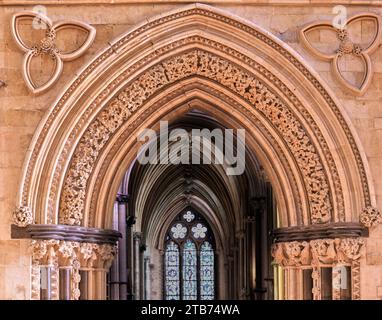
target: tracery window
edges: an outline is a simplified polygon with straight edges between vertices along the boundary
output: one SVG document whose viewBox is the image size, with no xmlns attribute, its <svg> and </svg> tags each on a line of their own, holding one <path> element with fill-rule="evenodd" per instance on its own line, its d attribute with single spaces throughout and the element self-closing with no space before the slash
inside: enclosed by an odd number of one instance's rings
<svg viewBox="0 0 382 320">
<path fill-rule="evenodd" d="M 215 296 L 215 255 L 213 235 L 205 219 L 190 208 L 178 215 L 172 223 L 166 236 L 165 244 L 164 267 L 164 295 L 166 300 L 213 300 Z"/>
</svg>

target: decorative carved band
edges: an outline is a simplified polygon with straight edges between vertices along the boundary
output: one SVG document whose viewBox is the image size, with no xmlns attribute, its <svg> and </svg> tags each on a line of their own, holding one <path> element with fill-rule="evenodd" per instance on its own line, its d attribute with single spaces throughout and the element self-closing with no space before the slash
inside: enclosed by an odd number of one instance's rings
<svg viewBox="0 0 382 320">
<path fill-rule="evenodd" d="M 276 41 L 266 33 L 261 32 L 252 26 L 245 24 L 219 12 L 214 8 L 198 4 L 194 5 L 173 13 L 163 15 L 144 24 L 124 35 L 109 48 L 103 52 L 90 64 L 81 72 L 68 88 L 52 109 L 34 145 L 32 146 L 33 150 L 29 161 L 25 170 L 25 177 L 22 183 L 22 189 L 20 203 L 26 205 L 30 197 L 31 187 L 35 174 L 40 153 L 43 152 L 44 141 L 54 127 L 56 118 L 78 91 L 80 86 L 92 77 L 95 70 L 117 52 L 121 50 L 129 42 L 133 43 L 136 38 L 151 29 L 175 20 L 187 19 L 191 16 L 195 16 L 199 15 L 209 19 L 213 19 L 243 32 L 267 45 L 272 51 L 281 53 L 296 70 L 305 76 L 307 81 L 313 85 L 326 102 L 336 116 L 340 124 L 348 139 L 352 151 L 356 160 L 362 183 L 362 193 L 366 207 L 373 202 L 370 195 L 368 180 L 362 157 L 356 143 L 348 126 L 336 104 L 326 90 L 311 71 L 284 46 Z M 114 83 L 105 90 L 113 90 L 116 86 Z M 101 93 L 99 101 L 103 101 L 104 96 Z M 58 191 L 61 188 L 51 188 Z M 50 217 L 48 213 L 47 218 L 49 222 Z M 296 0 L 295 3 L 304 1 Z M 147 66 L 147 60 L 143 61 Z M 49 196 L 54 197 L 51 193 Z"/>
<path fill-rule="evenodd" d="M 272 246 L 272 255 L 274 259 L 274 262 L 282 266 L 295 267 L 303 266 L 334 265 L 338 263 L 347 263 L 351 264 L 360 258 L 360 252 L 365 240 L 361 238 L 338 238 L 334 239 L 320 239 L 308 241 L 297 241 L 277 243 Z"/>
<path fill-rule="evenodd" d="M 313 287 L 312 291 L 314 300 L 321 300 L 321 278 L 320 266 L 329 266 L 333 267 L 334 283 L 338 281 L 336 267 L 346 265 L 351 266 L 352 299 L 356 300 L 360 299 L 360 263 L 361 251 L 364 245 L 364 238 L 356 237 L 358 238 L 350 238 L 320 239 L 308 241 L 297 241 L 276 243 L 272 247 L 272 254 L 275 263 L 283 267 L 292 268 L 311 267 L 313 271 L 312 273 Z M 340 294 L 337 288 L 333 286 L 333 299 L 340 299 Z M 286 286 L 293 285 L 286 282 Z"/>
<path fill-rule="evenodd" d="M 39 271 L 41 266 L 50 268 L 55 279 L 58 280 L 58 270 L 61 268 L 69 268 L 71 271 L 70 281 L 71 295 L 71 300 L 78 300 L 80 295 L 79 284 L 81 278 L 79 273 L 80 269 L 98 269 L 105 270 L 109 269 L 116 253 L 116 246 L 111 244 L 83 243 L 73 241 L 51 240 L 33 240 L 31 244 L 32 258 L 31 287 L 32 295 L 32 299 L 40 299 L 40 278 L 41 276 Z M 57 299 L 58 297 L 56 292 L 54 292 L 53 298 Z M 58 288 L 57 282 L 53 287 Z"/>
<path fill-rule="evenodd" d="M 31 224 L 24 228 L 19 227 L 15 225 L 11 225 L 11 237 L 14 239 L 28 239 L 28 238 L 36 240 L 58 240 L 69 241 L 84 242 L 102 244 L 115 244 L 122 235 L 119 231 L 102 229 L 63 225 L 47 225 Z"/>
<path fill-rule="evenodd" d="M 145 100 L 157 93 L 163 88 L 175 82 L 190 76 L 199 76 L 222 84 L 250 103 L 278 132 L 296 160 L 304 180 L 310 208 L 312 223 L 324 223 L 331 220 L 332 205 L 330 199 L 330 188 L 325 167 L 314 143 L 306 131 L 303 124 L 283 100 L 278 96 L 262 81 L 246 70 L 241 68 L 224 58 L 203 50 L 193 50 L 170 58 L 154 66 L 128 85 L 99 115 L 92 123 L 85 132 L 77 147 L 67 174 L 61 198 L 61 207 L 60 224 L 81 225 L 84 214 L 85 191 L 95 163 L 100 154 L 112 135 L 144 104 Z M 193 41 L 204 41 L 194 36 Z M 337 171 L 335 165 L 331 169 L 332 173 Z"/>
<path fill-rule="evenodd" d="M 358 223 L 331 223 L 333 224 L 302 226 L 291 227 L 285 228 L 280 228 L 273 231 L 274 242 L 308 241 L 316 239 L 331 238 L 365 237 L 369 236 L 368 235 L 368 229 Z"/>
</svg>

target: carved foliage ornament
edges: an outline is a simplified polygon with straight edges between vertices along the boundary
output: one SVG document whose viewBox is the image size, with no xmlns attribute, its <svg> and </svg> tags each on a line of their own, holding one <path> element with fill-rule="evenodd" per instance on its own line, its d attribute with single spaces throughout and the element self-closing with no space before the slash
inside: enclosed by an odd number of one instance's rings
<svg viewBox="0 0 382 320">
<path fill-rule="evenodd" d="M 277 243 L 272 246 L 272 254 L 275 263 L 285 267 L 289 266 L 290 267 L 307 266 L 330 265 L 345 263 L 353 263 L 354 261 L 358 261 L 361 256 L 361 250 L 364 244 L 364 240 L 361 238 L 338 238 L 334 239 L 321 239 L 308 241 L 298 241 Z"/>
<path fill-rule="evenodd" d="M 66 178 L 61 199 L 61 206 L 60 224 L 80 225 L 83 218 L 84 202 L 87 183 L 99 154 L 111 136 L 138 108 L 144 104 L 145 100 L 165 86 L 189 76 L 196 75 L 221 83 L 240 95 L 250 103 L 274 126 L 283 138 L 297 162 L 304 178 L 311 214 L 311 223 L 324 223 L 330 221 L 332 208 L 329 196 L 329 186 L 322 162 L 314 145 L 305 130 L 303 125 L 283 101 L 278 97 L 262 82 L 246 71 L 220 57 L 201 50 L 194 50 L 166 60 L 147 71 L 129 85 L 103 110 L 95 121 L 89 126 L 77 147 Z"/>
<path fill-rule="evenodd" d="M 360 222 L 367 227 L 373 227 L 377 225 L 382 223 L 382 216 L 381 211 L 374 207 L 369 206 L 369 207 L 364 208 L 360 216 Z"/>
<path fill-rule="evenodd" d="M 78 300 L 80 296 L 79 284 L 81 279 L 79 272 L 81 268 L 88 269 L 93 268 L 105 270 L 109 269 L 113 260 L 117 250 L 116 246 L 108 244 L 81 243 L 73 241 L 49 240 L 35 240 L 31 241 L 32 265 L 31 281 L 32 285 L 32 299 L 39 299 L 40 279 L 39 266 L 50 266 L 52 269 L 52 275 L 58 279 L 58 271 L 60 267 L 67 267 L 71 268 L 71 288 L 72 292 L 71 297 L 72 300 Z"/>
<path fill-rule="evenodd" d="M 336 267 L 350 264 L 351 268 L 352 300 L 360 300 L 360 263 L 361 251 L 364 245 L 364 239 L 360 238 L 337 238 L 335 239 L 320 239 L 308 241 L 298 241 L 277 243 L 272 246 L 272 254 L 275 263 L 281 266 L 294 268 L 299 267 L 311 267 L 312 271 L 313 287 L 312 291 L 314 300 L 321 300 L 321 279 L 320 266 L 333 266 L 333 282 L 338 281 Z M 340 297 L 338 290 L 334 288 L 333 293 L 333 299 L 339 299 Z"/>
<path fill-rule="evenodd" d="M 21 227 L 25 227 L 31 224 L 33 224 L 33 216 L 32 212 L 30 208 L 25 206 L 19 206 L 13 213 L 13 221 L 17 226 Z"/>
<path fill-rule="evenodd" d="M 332 65 L 332 72 L 343 87 L 358 95 L 362 95 L 371 83 L 373 71 L 370 56 L 378 47 L 381 41 L 381 19 L 378 15 L 370 13 L 365 13 L 354 16 L 348 20 L 344 28 L 340 29 L 335 28 L 330 21 L 314 23 L 303 28 L 300 33 L 300 38 L 307 48 L 318 58 L 325 61 L 331 61 Z M 342 71 L 339 65 L 346 60 L 344 59 L 351 54 L 363 67 L 363 75 L 360 81 L 356 83 L 350 82 L 346 79 L 344 71 L 349 74 L 350 71 L 355 78 L 359 70 L 351 71 L 347 65 L 346 70 Z M 353 27 L 358 31 L 357 38 L 361 38 L 369 37 L 366 42 L 361 44 L 354 41 L 348 29 Z M 337 42 L 328 41 L 328 39 L 324 39 L 324 32 L 336 34 Z M 308 35 L 313 31 L 319 31 L 320 33 L 318 44 Z M 335 47 L 331 48 L 334 50 L 328 51 L 323 49 L 326 45 L 330 45 L 336 43 Z M 373 27 L 365 28 L 365 25 L 369 25 Z"/>
<path fill-rule="evenodd" d="M 96 32 L 95 28 L 85 23 L 79 21 L 69 20 L 60 21 L 53 24 L 51 20 L 46 16 L 40 13 L 24 11 L 13 15 L 11 22 L 11 31 L 15 41 L 21 50 L 25 53 L 22 68 L 23 77 L 28 88 L 35 94 L 41 93 L 45 91 L 53 85 L 57 81 L 61 74 L 63 69 L 63 61 L 71 61 L 83 55 L 93 42 L 95 37 Z M 36 84 L 32 77 L 32 60 L 39 55 L 47 55 L 55 62 L 54 71 L 48 81 L 41 85 Z M 64 32 L 68 29 L 75 29 L 86 32 L 87 36 L 85 40 L 77 49 L 68 51 L 61 50 L 57 43 L 57 37 L 59 32 Z M 38 19 L 39 23 L 46 30 L 44 38 L 37 43 L 31 44 L 22 37 L 22 23 L 27 20 L 32 21 L 32 27 L 34 19 Z M 33 27 L 31 31 L 33 34 Z"/>
</svg>

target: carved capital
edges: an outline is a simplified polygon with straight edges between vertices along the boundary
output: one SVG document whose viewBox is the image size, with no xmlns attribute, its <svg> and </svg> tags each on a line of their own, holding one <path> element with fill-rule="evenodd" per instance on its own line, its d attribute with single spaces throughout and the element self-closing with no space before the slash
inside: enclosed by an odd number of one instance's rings
<svg viewBox="0 0 382 320">
<path fill-rule="evenodd" d="M 40 285 L 39 266 L 51 266 L 57 274 L 59 268 L 71 268 L 71 289 L 72 291 L 71 300 L 78 300 L 80 295 L 79 285 L 81 278 L 79 271 L 83 268 L 109 269 L 117 251 L 115 245 L 109 244 L 83 243 L 74 241 L 54 240 L 32 240 L 31 247 L 33 265 L 32 272 L 32 286 L 31 290 L 33 299 L 38 299 L 39 295 Z"/>
<path fill-rule="evenodd" d="M 21 227 L 25 227 L 31 224 L 33 224 L 33 216 L 32 212 L 30 208 L 26 206 L 19 206 L 13 213 L 13 221 L 17 226 Z"/>
<path fill-rule="evenodd" d="M 311 260 L 311 256 L 309 248 L 309 243 L 305 241 L 302 242 L 294 241 L 292 242 L 278 243 L 272 246 L 272 255 L 276 263 L 283 266 L 297 266 L 306 265 L 310 264 Z"/>
<path fill-rule="evenodd" d="M 104 245 L 97 245 L 96 248 L 96 252 L 97 258 L 95 267 L 106 270 L 109 269 L 117 252 L 117 247 L 114 245 L 106 244 L 102 244 Z"/>
<path fill-rule="evenodd" d="M 335 265 L 340 263 L 347 263 L 351 264 L 355 261 L 358 261 L 361 256 L 361 250 L 364 244 L 364 239 L 360 238 L 337 238 L 335 239 L 320 239 L 308 241 L 298 241 L 277 243 L 272 246 L 272 254 L 275 263 L 285 267 L 290 266 L 296 267 L 303 266 Z"/>
<path fill-rule="evenodd" d="M 369 206 L 363 209 L 360 216 L 360 222 L 365 226 L 370 228 L 382 223 L 382 215 L 380 210 L 374 207 Z"/>
<path fill-rule="evenodd" d="M 337 256 L 334 245 L 334 240 L 332 239 L 317 239 L 319 240 L 314 240 L 310 241 L 311 250 L 312 252 L 313 262 L 318 265 L 321 264 L 331 264 L 335 261 Z"/>
</svg>

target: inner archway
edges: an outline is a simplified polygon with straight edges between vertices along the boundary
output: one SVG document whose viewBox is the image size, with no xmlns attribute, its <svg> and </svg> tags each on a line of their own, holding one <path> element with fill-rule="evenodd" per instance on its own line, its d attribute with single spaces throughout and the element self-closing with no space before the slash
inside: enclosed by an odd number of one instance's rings
<svg viewBox="0 0 382 320">
<path fill-rule="evenodd" d="M 117 228 L 123 233 L 127 230 L 126 235 L 118 242 L 123 252 L 130 252 L 129 256 L 117 257 L 109 277 L 111 299 L 118 299 L 122 295 L 137 299 L 274 299 L 273 269 L 270 256 L 272 240 L 270 236 L 274 222 L 277 222 L 275 201 L 271 186 L 262 167 L 259 163 L 251 146 L 253 138 L 246 135 L 245 154 L 241 155 L 238 137 L 233 140 L 236 155 L 245 157 L 245 169 L 237 175 L 227 175 L 228 163 L 217 164 L 217 157 L 227 152 L 228 144 L 219 144 L 219 138 L 224 139 L 225 130 L 229 129 L 237 134 L 240 124 L 226 118 L 220 123 L 213 114 L 206 112 L 208 104 L 200 99 L 187 102 L 187 108 L 180 107 L 172 112 L 173 120 L 168 126 L 169 132 L 164 132 L 155 125 L 158 130 L 156 138 L 151 140 L 145 150 L 150 151 L 152 146 L 157 147 L 160 152 L 156 154 L 155 164 L 151 163 L 142 164 L 137 159 L 128 170 L 118 191 L 113 220 L 135 222 Z M 168 145 L 168 150 L 161 144 L 163 136 L 171 139 L 172 131 L 180 134 L 179 130 L 194 139 L 187 140 L 184 145 L 189 152 L 186 163 L 174 164 L 182 148 L 173 138 Z M 203 259 L 203 246 L 208 246 L 213 253 L 212 267 L 201 265 L 207 258 Z M 185 258 L 186 244 L 195 249 L 190 251 L 191 263 L 186 270 L 184 265 L 190 262 Z M 195 147 L 195 134 L 204 130 L 205 134 Z M 159 161 L 164 152 L 168 152 L 169 162 L 165 164 Z M 128 265 L 128 272 L 122 275 L 118 271 L 117 264 L 121 270 L 123 265 Z M 173 266 L 169 268 L 168 246 L 170 246 Z M 205 229 L 199 237 L 195 232 L 198 227 Z M 195 163 L 196 156 L 200 156 L 199 164 Z M 118 285 L 125 282 L 129 283 L 127 287 Z M 206 279 L 209 273 L 209 283 Z M 210 290 L 209 294 L 202 293 Z"/>
</svg>

